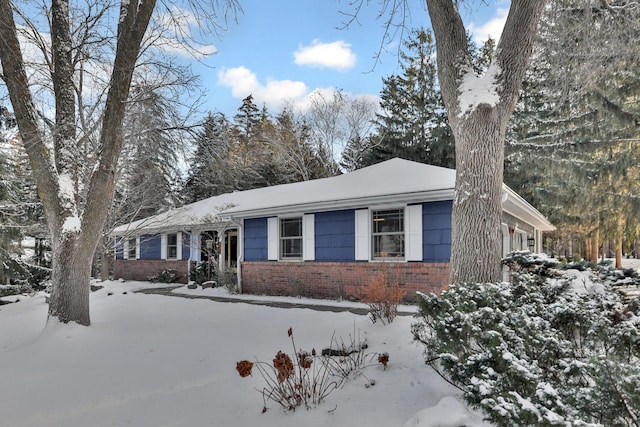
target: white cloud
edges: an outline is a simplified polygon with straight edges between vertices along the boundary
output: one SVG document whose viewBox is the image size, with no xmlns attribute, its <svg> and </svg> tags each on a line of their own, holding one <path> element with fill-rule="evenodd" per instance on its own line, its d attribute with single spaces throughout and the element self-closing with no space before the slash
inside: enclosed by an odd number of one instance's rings
<svg viewBox="0 0 640 427">
<path fill-rule="evenodd" d="M 473 40 L 477 43 L 482 43 L 486 41 L 489 36 L 498 42 L 505 24 L 509 10 L 509 8 L 498 8 L 494 17 L 482 25 L 476 25 L 472 23 L 468 26 L 468 30 L 473 34 Z"/>
<path fill-rule="evenodd" d="M 308 46 L 300 47 L 294 54 L 295 64 L 299 65 L 315 67 L 336 69 L 340 71 L 345 71 L 352 68 L 356 65 L 356 56 L 351 49 L 351 45 L 343 41 L 337 41 L 329 43 L 323 43 L 316 39 Z"/>
<path fill-rule="evenodd" d="M 252 94 L 257 105 L 266 104 L 269 109 L 278 110 L 283 107 L 285 103 L 290 102 L 297 104 L 306 97 L 309 92 L 308 88 L 304 82 L 288 80 L 269 80 L 264 84 L 259 81 L 255 73 L 245 67 L 242 66 L 234 68 L 224 69 L 218 72 L 218 85 L 229 87 L 234 98 L 241 99 Z"/>
</svg>

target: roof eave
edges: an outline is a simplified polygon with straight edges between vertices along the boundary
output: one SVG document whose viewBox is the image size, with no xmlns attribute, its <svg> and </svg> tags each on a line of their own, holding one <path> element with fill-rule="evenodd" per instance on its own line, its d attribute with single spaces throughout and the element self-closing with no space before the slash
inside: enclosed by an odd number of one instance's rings
<svg viewBox="0 0 640 427">
<path fill-rule="evenodd" d="M 392 194 L 335 200 L 331 200 L 298 204 L 290 204 L 265 208 L 253 209 L 232 209 L 221 215 L 232 218 L 245 219 L 273 216 L 284 214 L 298 214 L 327 211 L 352 209 L 381 206 L 395 204 L 406 204 L 422 202 L 453 200 L 454 188 Z"/>
<path fill-rule="evenodd" d="M 539 230 L 548 232 L 556 230 L 556 227 L 547 220 L 545 216 L 513 190 L 503 183 L 503 190 L 507 198 L 502 202 L 503 211 L 526 222 Z"/>
</svg>

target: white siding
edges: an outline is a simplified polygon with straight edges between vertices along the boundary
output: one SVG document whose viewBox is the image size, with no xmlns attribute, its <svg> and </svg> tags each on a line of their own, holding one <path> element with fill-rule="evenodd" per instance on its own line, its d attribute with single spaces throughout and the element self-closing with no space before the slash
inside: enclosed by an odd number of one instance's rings
<svg viewBox="0 0 640 427">
<path fill-rule="evenodd" d="M 369 217 L 369 209 L 355 210 L 355 260 L 369 260 L 370 250 Z"/>
<path fill-rule="evenodd" d="M 307 261 L 308 260 L 310 261 L 315 260 L 315 214 L 305 214 L 302 219 L 303 250 L 303 260 Z"/>
<path fill-rule="evenodd" d="M 279 232 L 278 228 L 279 224 L 279 221 L 277 217 L 271 217 L 267 219 L 267 224 L 268 254 L 268 260 L 278 260 L 278 250 Z"/>
<path fill-rule="evenodd" d="M 423 257 L 422 236 L 423 238 L 422 227 L 422 205 L 411 205 L 406 207 L 405 212 L 405 233 L 406 237 L 405 246 L 405 257 L 407 261 L 422 261 Z"/>
</svg>

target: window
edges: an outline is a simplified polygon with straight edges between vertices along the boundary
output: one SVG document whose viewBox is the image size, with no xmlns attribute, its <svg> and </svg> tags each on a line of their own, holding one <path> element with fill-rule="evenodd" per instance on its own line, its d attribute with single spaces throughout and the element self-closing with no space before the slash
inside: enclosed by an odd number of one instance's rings
<svg viewBox="0 0 640 427">
<path fill-rule="evenodd" d="M 132 238 L 128 240 L 128 259 L 133 260 L 137 259 L 136 258 L 136 254 L 137 240 L 136 238 Z"/>
<path fill-rule="evenodd" d="M 391 209 L 385 210 L 372 211 L 372 234 L 372 259 L 391 258 L 405 258 L 405 252 L 404 212 L 404 209 Z"/>
<path fill-rule="evenodd" d="M 294 218 L 280 218 L 280 259 L 302 259 L 302 249 L 303 245 L 302 230 L 302 217 L 298 217 Z"/>
<path fill-rule="evenodd" d="M 178 242 L 177 233 L 172 233 L 174 234 L 167 234 L 167 258 L 170 259 L 177 259 L 178 251 Z"/>
</svg>

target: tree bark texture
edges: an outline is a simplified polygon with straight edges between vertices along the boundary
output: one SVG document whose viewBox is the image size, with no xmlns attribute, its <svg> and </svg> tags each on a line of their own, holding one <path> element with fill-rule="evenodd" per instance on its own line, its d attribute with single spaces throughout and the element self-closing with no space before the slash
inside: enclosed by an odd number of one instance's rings
<svg viewBox="0 0 640 427">
<path fill-rule="evenodd" d="M 116 51 L 100 136 L 100 145 L 97 151 L 98 163 L 87 184 L 86 196 L 81 206 L 77 193 L 79 177 L 74 172 L 77 159 L 75 155 L 76 139 L 76 102 L 72 82 L 74 67 L 72 56 L 71 31 L 68 0 L 53 0 L 51 8 L 52 61 L 51 75 L 56 103 L 55 124 L 53 134 L 53 151 L 47 147 L 45 134 L 41 131 L 18 39 L 11 1 L 0 0 L 0 59 L 3 71 L 2 77 L 6 84 L 22 140 L 27 152 L 52 237 L 52 289 L 48 317 L 54 317 L 63 322 L 76 322 L 83 325 L 90 325 L 89 300 L 91 265 L 94 253 L 99 242 L 113 196 L 116 164 L 122 147 L 122 123 L 133 73 L 145 32 L 156 4 L 154 0 L 123 1 L 121 5 Z M 72 190 L 65 183 L 69 178 L 74 185 Z M 75 221 L 76 226 L 69 226 L 70 219 Z"/>
<path fill-rule="evenodd" d="M 546 2 L 542 0 L 513 0 L 506 23 L 491 66 L 498 70 L 493 87 L 497 95 L 497 103 L 481 102 L 470 109 L 459 104 L 463 80 L 472 70 L 470 53 L 464 26 L 455 2 L 451 0 L 426 0 L 436 41 L 439 82 L 456 144 L 456 186 L 453 204 L 452 233 L 452 244 L 450 282 L 496 282 L 502 280 L 501 255 L 502 188 L 504 155 L 504 142 L 507 124 L 515 106 L 528 61 L 531 54 L 538 22 Z"/>
</svg>

